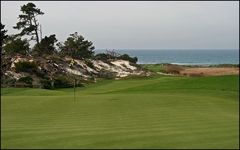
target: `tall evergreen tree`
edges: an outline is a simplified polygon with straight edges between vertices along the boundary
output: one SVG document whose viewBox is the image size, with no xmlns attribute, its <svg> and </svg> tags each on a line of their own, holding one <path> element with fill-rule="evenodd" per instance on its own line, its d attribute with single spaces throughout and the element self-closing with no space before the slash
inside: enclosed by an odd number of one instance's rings
<svg viewBox="0 0 240 150">
<path fill-rule="evenodd" d="M 8 36 L 7 33 L 6 35 L 7 30 L 4 30 L 5 24 L 4 26 L 1 22 L 0 24 L 1 28 L 1 52 L 2 50 L 2 45 L 4 44 L 5 40 Z"/>
<path fill-rule="evenodd" d="M 39 43 L 39 39 L 38 30 L 39 24 L 37 19 L 35 18 L 39 15 L 43 15 L 44 13 L 38 8 L 36 8 L 36 5 L 32 3 L 28 3 L 28 4 L 21 6 L 22 15 L 21 13 L 18 18 L 19 20 L 19 22 L 17 22 L 16 26 L 12 27 L 15 29 L 21 30 L 22 31 L 18 34 L 22 36 L 24 35 L 28 35 L 32 36 L 31 39 L 35 39 L 38 45 Z"/>
<path fill-rule="evenodd" d="M 70 38 L 69 36 L 66 41 L 65 41 L 63 45 L 59 44 L 57 45 L 60 47 L 61 51 L 62 54 L 70 56 L 73 58 L 80 59 L 85 58 L 89 58 L 93 57 L 94 53 L 94 51 L 93 51 L 95 47 L 94 47 L 92 42 L 84 39 L 84 37 L 80 35 L 76 32 L 74 34 L 70 34 Z"/>
<path fill-rule="evenodd" d="M 13 35 L 14 36 L 9 36 L 7 40 L 6 44 L 3 48 L 4 51 L 8 54 L 17 54 L 28 55 L 29 53 L 30 48 L 28 47 L 30 46 L 27 40 L 28 39 L 22 39 L 19 37 L 17 37 Z"/>
<path fill-rule="evenodd" d="M 54 54 L 55 50 L 55 46 L 54 45 L 57 41 L 55 34 L 48 36 L 46 36 L 44 37 L 39 44 L 36 44 L 33 49 L 33 54 L 39 54 L 37 55 L 43 54 L 47 54 L 49 55 Z"/>
</svg>

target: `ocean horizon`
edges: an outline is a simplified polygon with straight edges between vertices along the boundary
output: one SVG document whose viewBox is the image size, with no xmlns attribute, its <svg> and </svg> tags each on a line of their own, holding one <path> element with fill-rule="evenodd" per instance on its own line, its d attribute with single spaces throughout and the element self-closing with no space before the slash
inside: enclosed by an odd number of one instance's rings
<svg viewBox="0 0 240 150">
<path fill-rule="evenodd" d="M 120 54 L 127 54 L 133 57 L 137 57 L 138 59 L 138 64 L 153 64 L 168 63 L 172 64 L 189 65 L 208 65 L 229 64 L 239 64 L 239 50 L 237 49 L 119 49 L 114 51 Z M 95 54 L 106 52 L 106 49 L 98 49 L 94 51 L 97 53 Z"/>
</svg>

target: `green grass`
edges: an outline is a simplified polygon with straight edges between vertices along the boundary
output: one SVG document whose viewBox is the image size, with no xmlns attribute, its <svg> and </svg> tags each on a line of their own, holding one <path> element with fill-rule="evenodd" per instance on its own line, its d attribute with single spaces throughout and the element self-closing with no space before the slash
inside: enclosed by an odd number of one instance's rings
<svg viewBox="0 0 240 150">
<path fill-rule="evenodd" d="M 142 64 L 141 66 L 144 68 L 156 73 L 157 72 L 163 72 L 165 69 L 165 64 Z"/>
<path fill-rule="evenodd" d="M 239 148 L 239 76 L 197 77 L 177 77 L 155 76 L 144 79 L 133 79 L 113 81 L 111 80 L 102 81 L 95 84 L 91 84 L 84 88 L 77 88 L 76 101 L 73 98 L 73 89 L 66 89 L 50 90 L 23 88 L 25 89 L 7 88 L 1 89 L 1 148 Z"/>
</svg>

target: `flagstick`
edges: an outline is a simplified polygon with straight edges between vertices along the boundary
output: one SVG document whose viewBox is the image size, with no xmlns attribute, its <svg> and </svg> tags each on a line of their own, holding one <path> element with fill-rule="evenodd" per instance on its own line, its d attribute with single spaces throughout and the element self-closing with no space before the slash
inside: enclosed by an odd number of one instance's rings
<svg viewBox="0 0 240 150">
<path fill-rule="evenodd" d="M 74 102 L 76 98 L 75 97 L 75 76 L 74 79 Z"/>
</svg>

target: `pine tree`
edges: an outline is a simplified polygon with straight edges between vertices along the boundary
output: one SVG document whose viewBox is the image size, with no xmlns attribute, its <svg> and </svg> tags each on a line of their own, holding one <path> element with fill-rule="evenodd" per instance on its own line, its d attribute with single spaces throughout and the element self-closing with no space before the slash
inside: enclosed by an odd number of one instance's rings
<svg viewBox="0 0 240 150">
<path fill-rule="evenodd" d="M 5 24 L 4 26 L 1 22 L 0 24 L 1 28 L 1 51 L 2 49 L 2 45 L 4 44 L 5 40 L 6 38 L 7 40 L 8 35 L 6 34 L 7 30 L 4 30 Z"/>
<path fill-rule="evenodd" d="M 23 14 L 20 14 L 18 18 L 19 20 L 19 22 L 17 22 L 16 26 L 12 27 L 15 29 L 21 30 L 22 31 L 18 34 L 22 36 L 24 35 L 28 35 L 32 36 L 31 39 L 34 39 L 34 36 L 37 43 L 38 45 L 39 43 L 39 39 L 38 30 L 39 24 L 36 18 L 38 15 L 42 15 L 44 14 L 40 9 L 36 8 L 36 5 L 32 3 L 28 3 L 28 4 L 21 6 L 21 10 Z"/>
</svg>

